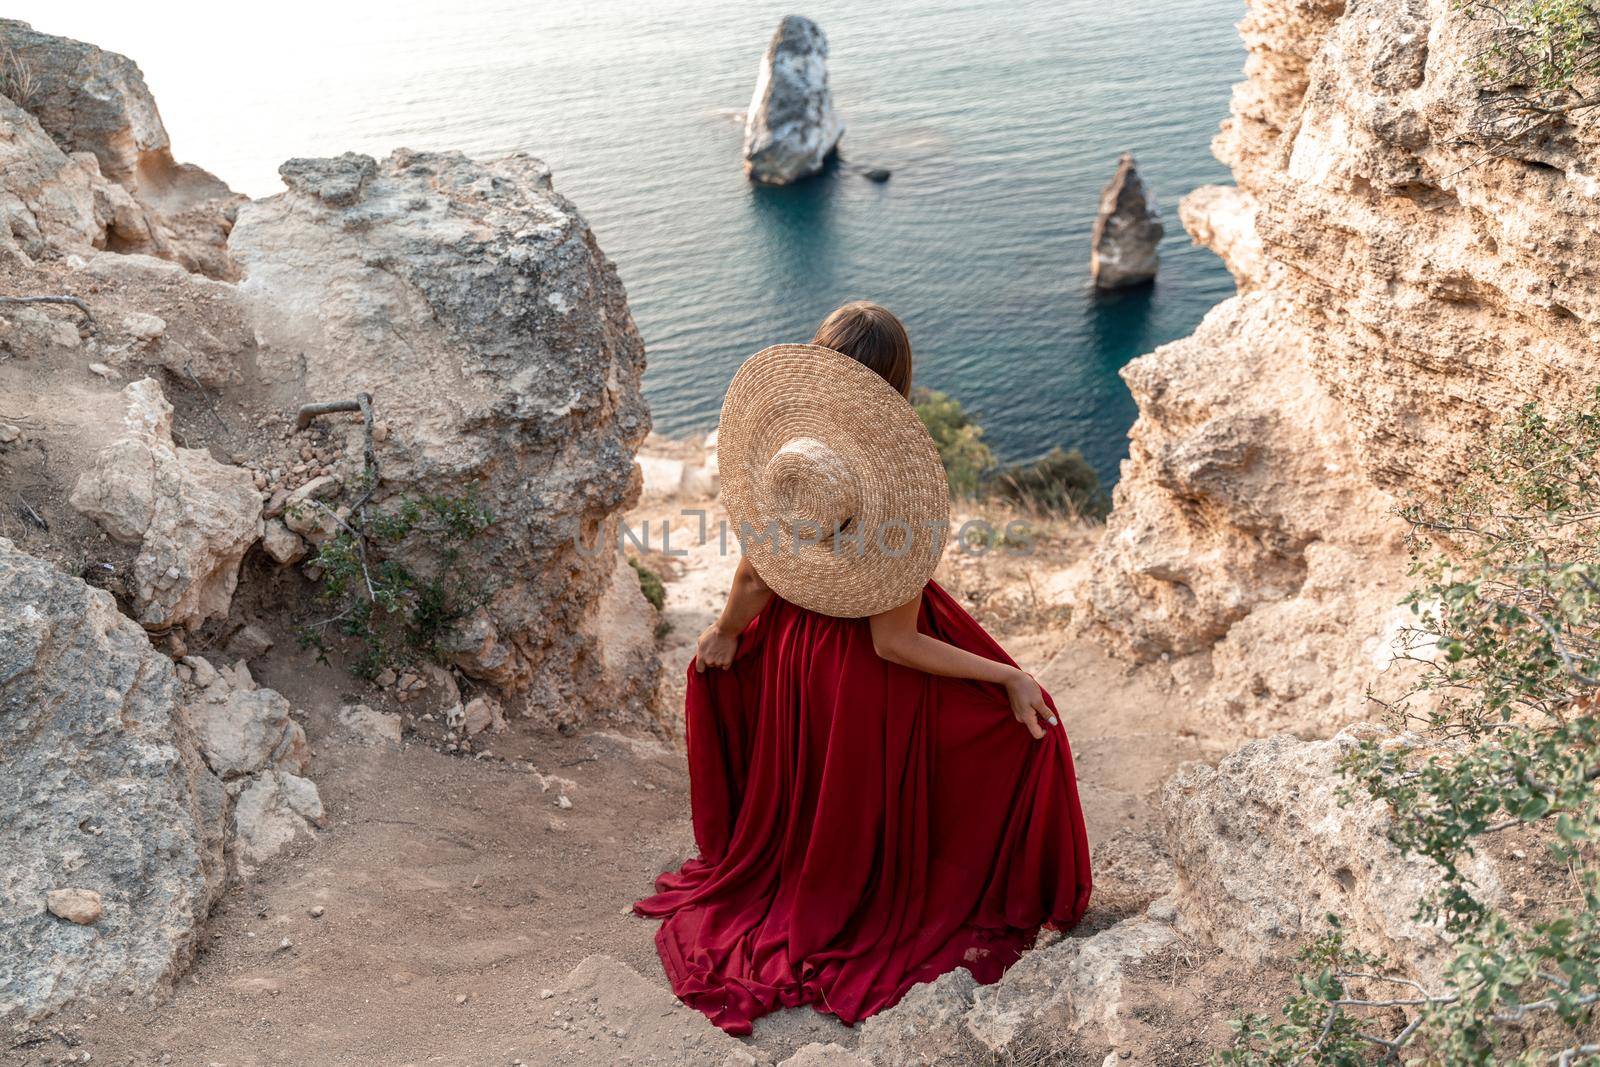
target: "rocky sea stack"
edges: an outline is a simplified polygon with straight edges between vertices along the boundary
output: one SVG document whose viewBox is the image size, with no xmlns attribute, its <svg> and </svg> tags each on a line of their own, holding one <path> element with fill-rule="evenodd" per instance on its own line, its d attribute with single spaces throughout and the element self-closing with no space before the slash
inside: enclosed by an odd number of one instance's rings
<svg viewBox="0 0 1600 1067">
<path fill-rule="evenodd" d="M 817 24 L 802 16 L 789 15 L 782 20 L 763 57 L 754 93 L 747 115 L 743 148 L 744 170 L 751 179 L 764 184 L 783 185 L 818 173 L 837 148 L 845 127 L 833 108 L 827 73 L 828 44 Z"/>
<path fill-rule="evenodd" d="M 1102 191 L 1098 215 L 1092 232 L 1091 273 L 1096 287 L 1109 290 L 1134 286 L 1150 282 L 1156 277 L 1159 265 L 1158 246 L 1165 232 L 1154 202 L 1139 176 L 1131 152 L 1120 157 L 1115 175 Z"/>
</svg>

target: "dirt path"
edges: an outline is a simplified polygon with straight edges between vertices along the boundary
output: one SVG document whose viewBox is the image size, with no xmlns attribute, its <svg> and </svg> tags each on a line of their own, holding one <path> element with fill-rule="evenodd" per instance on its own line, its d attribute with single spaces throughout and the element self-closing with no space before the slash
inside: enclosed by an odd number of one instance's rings
<svg viewBox="0 0 1600 1067">
<path fill-rule="evenodd" d="M 649 924 L 626 913 L 657 872 L 684 859 L 692 850 L 684 760 L 668 744 L 614 735 L 507 734 L 495 742 L 489 759 L 449 756 L 423 744 L 375 747 L 336 737 L 329 727 L 349 679 L 289 655 L 262 663 L 257 677 L 301 706 L 316 751 L 312 769 L 329 811 L 329 827 L 305 853 L 273 865 L 262 880 L 229 895 L 213 920 L 209 944 L 172 999 L 156 1006 L 122 1003 L 90 1016 L 61 1020 L 43 1041 L 9 1053 L 23 1063 L 60 1063 L 88 1052 L 96 1063 L 212 1065 L 674 1063 L 731 1040 L 657 996 L 665 987 Z M 1097 897 L 1086 927 L 1097 930 L 1143 904 L 1166 885 L 1150 842 L 1156 790 L 1179 761 L 1207 754 L 1173 727 L 1183 717 L 1154 672 L 1129 673 L 1092 645 L 1066 641 L 1055 630 L 1000 633 L 1010 651 L 1052 691 L 1066 715 L 1097 863 Z M 667 707 L 681 707 L 681 676 L 694 636 L 715 609 L 732 565 L 713 552 L 680 559 L 668 588 Z M 830 1019 L 804 1008 L 769 1018 L 744 1048 L 770 1063 L 812 1040 L 852 1044 L 853 1034 Z M 590 1000 L 610 994 L 638 1017 L 633 1030 L 573 1027 L 578 993 Z M 641 979 L 571 972 L 597 953 L 627 964 Z"/>
</svg>

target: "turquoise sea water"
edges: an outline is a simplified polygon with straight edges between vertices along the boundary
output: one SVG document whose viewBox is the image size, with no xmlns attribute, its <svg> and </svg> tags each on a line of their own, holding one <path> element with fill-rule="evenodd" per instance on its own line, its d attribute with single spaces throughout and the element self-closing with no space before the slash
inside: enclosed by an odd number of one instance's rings
<svg viewBox="0 0 1600 1067">
<path fill-rule="evenodd" d="M 1058 444 L 1081 447 L 1105 479 L 1113 479 L 1135 408 L 1115 372 L 1132 357 L 1185 334 L 1233 287 L 1219 260 L 1189 243 L 1176 219 L 1176 199 L 1194 186 L 1228 178 L 1207 149 L 1244 56 L 1233 28 L 1242 0 L 882 0 L 874 4 L 814 0 L 794 9 L 819 21 L 831 40 L 833 93 L 848 126 L 842 150 L 847 161 L 892 168 L 893 180 L 877 186 L 843 169 L 783 190 L 754 187 L 740 173 L 738 112 L 747 104 L 760 54 L 785 6 L 717 0 L 508 3 L 503 0 L 321 4 L 293 0 L 262 10 L 178 4 L 143 9 L 121 3 L 21 0 L 13 17 L 133 55 L 156 93 L 180 158 L 202 164 L 252 196 L 277 192 L 276 166 L 286 157 L 356 150 L 379 155 L 398 145 L 493 154 L 528 150 L 553 166 L 557 187 L 580 205 L 621 272 L 651 360 L 645 386 L 659 431 L 679 435 L 713 426 L 724 387 L 742 358 L 771 342 L 805 340 L 828 309 L 850 298 L 878 299 L 906 319 L 917 354 L 917 381 L 962 399 L 1004 460 L 1032 459 Z M 1122 150 L 1132 150 L 1168 224 L 1161 278 L 1152 289 L 1101 298 L 1087 286 L 1088 237 L 1099 192 Z"/>
</svg>

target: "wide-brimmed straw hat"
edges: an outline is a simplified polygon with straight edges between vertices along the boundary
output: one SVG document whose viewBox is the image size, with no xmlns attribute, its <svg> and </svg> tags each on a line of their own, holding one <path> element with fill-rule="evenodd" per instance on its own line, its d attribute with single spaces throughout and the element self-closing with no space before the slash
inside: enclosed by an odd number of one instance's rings
<svg viewBox="0 0 1600 1067">
<path fill-rule="evenodd" d="M 945 544 L 950 504 L 946 476 L 934 442 L 907 400 L 871 369 L 833 350 L 816 345 L 788 344 L 769 347 L 746 360 L 733 379 L 723 404 L 718 440 L 722 494 L 733 530 L 758 574 L 779 596 L 802 607 L 836 617 L 861 617 L 886 611 L 915 599 L 935 570 Z"/>
</svg>

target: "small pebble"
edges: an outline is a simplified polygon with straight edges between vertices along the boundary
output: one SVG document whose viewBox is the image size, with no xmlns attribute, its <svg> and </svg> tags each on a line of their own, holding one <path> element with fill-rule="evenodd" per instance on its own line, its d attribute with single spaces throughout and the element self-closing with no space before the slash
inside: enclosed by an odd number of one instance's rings
<svg viewBox="0 0 1600 1067">
<path fill-rule="evenodd" d="M 557 796 L 556 805 L 559 809 L 566 810 L 573 808 L 572 801 L 566 795 L 562 794 Z"/>
<path fill-rule="evenodd" d="M 82 888 L 69 887 L 50 890 L 45 895 L 46 910 L 57 917 L 79 925 L 90 925 L 99 921 L 104 912 L 101 894 L 96 891 Z"/>
<path fill-rule="evenodd" d="M 468 994 L 462 993 L 464 994 L 457 994 L 455 998 L 455 1003 L 459 1005 L 465 1004 L 469 1000 Z"/>
<path fill-rule="evenodd" d="M 310 909 L 309 914 L 314 918 L 321 918 L 325 913 L 325 908 L 319 904 Z"/>
</svg>

